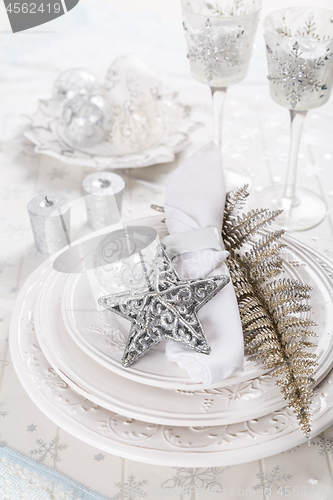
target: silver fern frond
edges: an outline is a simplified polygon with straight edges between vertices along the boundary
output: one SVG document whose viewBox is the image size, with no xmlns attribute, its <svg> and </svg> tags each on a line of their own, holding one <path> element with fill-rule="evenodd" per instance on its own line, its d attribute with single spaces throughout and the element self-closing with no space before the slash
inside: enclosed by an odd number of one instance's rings
<svg viewBox="0 0 333 500">
<path fill-rule="evenodd" d="M 241 217 L 234 215 L 230 216 L 229 223 L 224 222 L 223 227 L 222 234 L 226 248 L 235 250 L 241 248 L 249 239 L 257 234 L 260 230 L 265 228 L 272 223 L 281 212 L 280 210 L 272 211 L 265 209 L 256 209 L 249 212 Z"/>
<path fill-rule="evenodd" d="M 310 306 L 307 302 L 310 296 L 311 287 L 293 279 L 273 279 L 282 273 L 282 260 L 278 254 L 283 246 L 278 240 L 283 234 L 284 230 L 269 232 L 253 243 L 250 251 L 244 247 L 262 230 L 266 228 L 281 212 L 262 209 L 253 210 L 242 216 L 238 215 L 240 209 L 244 207 L 248 193 L 247 185 L 227 194 L 222 235 L 226 247 L 230 253 L 227 262 L 237 298 L 244 335 L 244 345 L 248 354 L 256 356 L 266 369 L 272 369 L 271 375 L 277 377 L 277 383 L 283 396 L 288 402 L 288 406 L 294 409 L 303 431 L 308 438 L 311 432 L 311 406 L 313 394 L 312 387 L 315 383 L 314 377 L 317 355 L 309 351 L 316 345 L 305 338 L 317 336 L 310 328 L 316 326 L 314 322 L 299 315 L 310 311 Z"/>
</svg>

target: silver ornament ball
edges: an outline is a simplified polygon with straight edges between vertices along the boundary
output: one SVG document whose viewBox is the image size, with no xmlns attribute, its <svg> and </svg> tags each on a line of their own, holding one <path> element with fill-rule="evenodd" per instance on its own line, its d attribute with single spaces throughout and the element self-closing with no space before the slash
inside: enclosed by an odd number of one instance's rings
<svg viewBox="0 0 333 500">
<path fill-rule="evenodd" d="M 75 147 L 80 146 L 90 147 L 102 142 L 107 136 L 111 132 L 114 120 L 111 106 L 101 95 L 93 94 L 91 95 L 80 95 L 73 98 L 65 104 L 60 118 L 59 125 L 61 134 L 67 142 Z"/>
<path fill-rule="evenodd" d="M 99 85 L 95 76 L 90 71 L 80 68 L 73 68 L 64 71 L 58 76 L 53 85 L 53 99 L 60 103 L 63 103 L 71 99 L 77 95 L 81 95 L 98 92 Z"/>
</svg>

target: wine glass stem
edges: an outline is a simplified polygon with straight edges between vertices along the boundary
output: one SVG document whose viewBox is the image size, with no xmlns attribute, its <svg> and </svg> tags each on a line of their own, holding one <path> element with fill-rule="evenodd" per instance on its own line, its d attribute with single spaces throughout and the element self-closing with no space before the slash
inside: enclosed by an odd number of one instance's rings
<svg viewBox="0 0 333 500">
<path fill-rule="evenodd" d="M 222 142 L 222 122 L 223 110 L 227 89 L 227 87 L 218 88 L 216 87 L 211 87 L 212 98 L 213 104 L 214 126 L 214 141 L 221 150 Z"/>
<path fill-rule="evenodd" d="M 300 142 L 303 126 L 307 111 L 302 111 L 290 110 L 291 124 L 291 138 L 288 163 L 287 177 L 284 192 L 284 198 L 289 200 L 291 205 L 295 202 L 296 194 L 296 187 L 297 167 L 298 157 Z"/>
</svg>

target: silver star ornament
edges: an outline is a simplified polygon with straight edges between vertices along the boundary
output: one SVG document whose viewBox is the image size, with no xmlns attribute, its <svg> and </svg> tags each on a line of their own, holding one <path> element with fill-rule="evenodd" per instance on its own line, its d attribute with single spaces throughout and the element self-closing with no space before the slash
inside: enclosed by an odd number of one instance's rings
<svg viewBox="0 0 333 500">
<path fill-rule="evenodd" d="M 229 277 L 224 275 L 187 280 L 180 279 L 165 251 L 165 245 L 159 244 L 153 264 L 153 278 L 148 289 L 140 292 L 103 296 L 98 301 L 100 305 L 117 314 L 127 319 L 132 323 L 122 361 L 123 367 L 128 367 L 148 352 L 152 348 L 164 340 L 174 341 L 201 353 L 209 354 L 210 348 L 202 326 L 196 312 L 211 299 L 230 281 Z"/>
</svg>

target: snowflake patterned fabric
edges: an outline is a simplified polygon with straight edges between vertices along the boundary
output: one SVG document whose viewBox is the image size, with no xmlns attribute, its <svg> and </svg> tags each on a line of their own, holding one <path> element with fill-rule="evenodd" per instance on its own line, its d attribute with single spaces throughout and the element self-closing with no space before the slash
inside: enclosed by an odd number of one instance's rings
<svg viewBox="0 0 333 500">
<path fill-rule="evenodd" d="M 287 485 L 292 478 L 290 474 L 286 473 L 282 473 L 279 466 L 275 466 L 270 473 L 265 474 L 265 473 L 260 472 L 255 475 L 259 482 L 252 488 L 255 490 L 262 490 L 262 495 L 266 495 L 271 496 L 273 487 L 273 493 L 284 485 Z"/>
<path fill-rule="evenodd" d="M 325 438 L 321 433 L 317 438 L 311 441 L 311 445 L 314 446 L 318 447 L 318 454 L 323 457 L 325 456 L 325 452 L 328 452 L 333 453 L 333 437 L 326 439 Z"/>
<path fill-rule="evenodd" d="M 205 490 L 207 495 L 214 493 L 221 495 L 224 493 L 223 487 L 219 480 L 224 472 L 228 469 L 228 467 L 222 468 L 210 467 L 212 468 L 193 468 L 193 469 L 182 467 L 176 469 L 176 473 L 173 477 L 162 483 L 161 487 L 167 492 L 167 496 L 171 497 L 175 493 L 180 490 L 182 492 L 180 498 L 182 500 L 191 500 L 193 492 L 196 491 Z"/>
<path fill-rule="evenodd" d="M 146 497 L 147 495 L 146 489 L 148 482 L 146 479 L 140 480 L 136 480 L 135 476 L 131 474 L 123 484 L 120 482 L 116 482 L 115 487 L 120 491 L 115 495 L 113 496 L 113 500 L 133 500 L 139 497 Z"/>
<path fill-rule="evenodd" d="M 7 412 L 3 410 L 2 409 L 1 407 L 4 405 L 1 403 L 0 402 L 0 417 L 5 418 L 7 416 Z M 0 360 L 0 367 L 3 366 L 2 363 L 4 361 Z"/>
<path fill-rule="evenodd" d="M 30 456 L 39 463 L 43 463 L 46 457 L 50 456 L 55 462 L 59 462 L 61 460 L 58 456 L 58 452 L 66 449 L 67 445 L 59 442 L 59 438 L 54 438 L 50 443 L 46 443 L 41 439 L 37 439 L 36 442 L 37 447 L 30 451 Z"/>
</svg>

